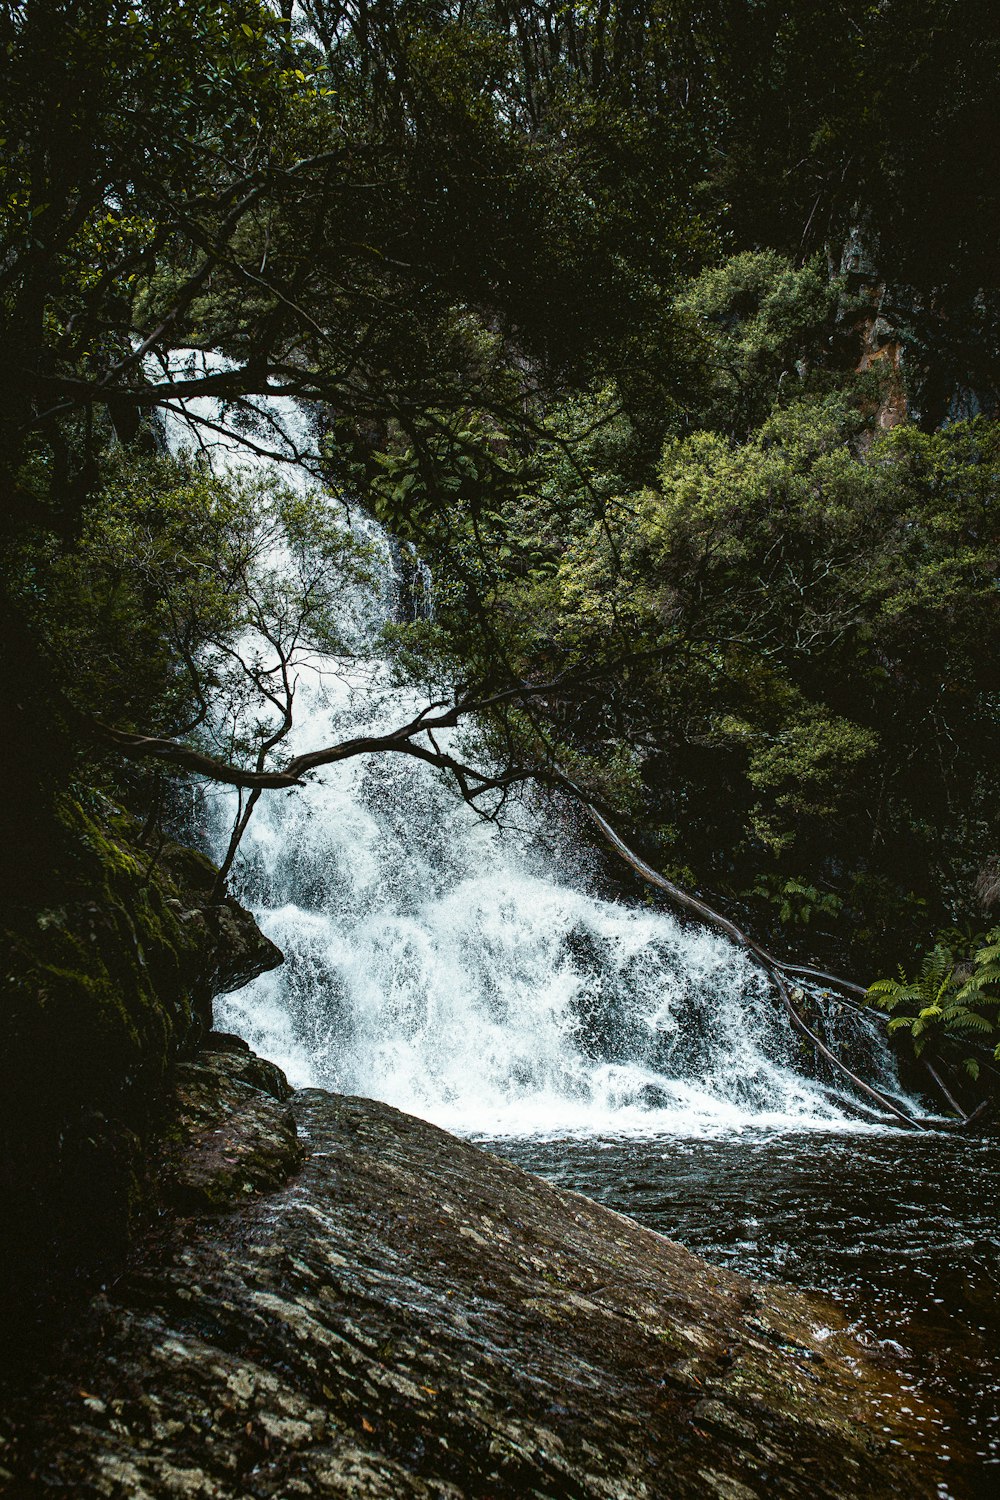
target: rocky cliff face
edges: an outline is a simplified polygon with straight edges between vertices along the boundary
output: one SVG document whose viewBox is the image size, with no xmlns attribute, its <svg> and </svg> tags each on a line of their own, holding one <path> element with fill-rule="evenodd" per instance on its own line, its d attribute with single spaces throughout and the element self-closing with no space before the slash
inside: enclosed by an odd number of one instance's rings
<svg viewBox="0 0 1000 1500">
<path fill-rule="evenodd" d="M 854 344 L 858 371 L 875 371 L 881 375 L 881 396 L 875 420 L 884 429 L 912 419 L 931 431 L 947 423 L 985 415 L 995 418 L 1000 407 L 1000 369 L 996 352 L 1000 346 L 1000 298 L 990 288 L 940 288 L 932 294 L 894 279 L 892 256 L 881 243 L 875 224 L 869 219 L 848 229 L 838 266 L 831 262 L 831 271 L 838 270 L 848 294 L 849 315 L 841 320 L 841 335 L 848 335 L 843 353 L 849 358 Z"/>
<path fill-rule="evenodd" d="M 0 1492 L 15 1496 L 210 1497 L 214 1500 L 332 1496 L 477 1500 L 521 1497 L 718 1498 L 933 1496 L 937 1480 L 916 1436 L 928 1412 L 843 1329 L 836 1312 L 819 1302 L 716 1269 L 648 1230 L 377 1102 L 306 1091 L 290 1097 L 283 1078 L 234 1039 L 222 1038 L 182 1067 L 161 1166 L 164 1199 L 174 1210 L 128 1272 L 88 1304 L 55 1362 L 33 1388 L 0 1404 Z"/>
<path fill-rule="evenodd" d="M 236 903 L 211 904 L 215 869 L 198 854 L 173 844 L 144 848 L 133 820 L 95 793 L 86 804 L 67 798 L 62 801 L 44 875 L 23 891 L 12 890 L 0 913 L 0 970 L 3 986 L 3 1044 L 0 1054 L 0 1302 L 4 1315 L 3 1352 L 18 1360 L 21 1332 L 29 1338 L 35 1316 L 72 1280 L 108 1266 L 122 1253 L 153 1195 L 146 1168 L 149 1143 L 156 1132 L 174 1065 L 210 1028 L 212 995 L 240 985 L 281 961 L 281 955 Z"/>
</svg>

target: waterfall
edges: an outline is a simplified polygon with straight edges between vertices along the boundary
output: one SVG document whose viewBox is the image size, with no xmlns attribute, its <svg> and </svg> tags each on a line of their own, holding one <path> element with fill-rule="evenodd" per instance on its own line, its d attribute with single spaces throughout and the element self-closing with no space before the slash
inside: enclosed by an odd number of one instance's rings
<svg viewBox="0 0 1000 1500">
<path fill-rule="evenodd" d="M 843 1129 L 851 1123 L 829 1090 L 803 1072 L 801 1048 L 761 971 L 724 938 L 649 907 L 605 899 L 557 811 L 525 792 L 506 830 L 479 819 L 434 769 L 402 756 L 381 755 L 328 767 L 307 787 L 265 794 L 243 840 L 235 875 L 237 893 L 286 955 L 284 966 L 216 1004 L 216 1025 L 236 1031 L 284 1068 L 292 1082 L 377 1097 L 454 1130 L 481 1135 L 536 1133 L 720 1133 L 748 1127 Z M 297 752 L 410 719 L 420 704 L 391 685 L 386 665 L 376 662 L 362 675 L 344 660 L 327 659 L 302 676 L 290 746 Z M 276 459 L 246 453 L 246 423 L 218 442 L 217 459 L 228 466 L 274 464 L 292 484 L 308 484 L 298 456 L 312 445 L 308 419 L 291 401 L 273 398 L 256 406 Z M 379 553 L 379 586 L 344 592 L 345 622 L 370 638 L 401 609 L 400 551 L 373 520 L 357 514 L 350 521 Z M 232 822 L 232 793 L 215 789 L 206 799 L 217 854 L 222 852 Z M 184 442 L 188 423 L 180 410 L 167 420 L 172 447 Z M 225 428 L 224 414 L 204 399 L 187 407 Z M 883 1047 L 882 1086 L 898 1087 Z M 868 1023 L 860 1017 L 848 1022 L 860 1036 Z"/>
</svg>

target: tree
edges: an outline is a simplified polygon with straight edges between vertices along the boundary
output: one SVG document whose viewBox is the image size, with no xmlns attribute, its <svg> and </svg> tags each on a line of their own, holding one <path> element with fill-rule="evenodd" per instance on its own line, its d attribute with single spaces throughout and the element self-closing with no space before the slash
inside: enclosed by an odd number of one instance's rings
<svg viewBox="0 0 1000 1500">
<path fill-rule="evenodd" d="M 995 627 L 987 605 L 993 436 L 984 424 L 920 445 L 914 434 L 872 442 L 873 381 L 856 389 L 834 372 L 840 289 L 798 251 L 828 248 L 879 183 L 895 202 L 919 192 L 893 141 L 862 172 L 849 136 L 870 140 L 903 103 L 905 65 L 889 56 L 907 17 L 902 5 L 845 7 L 846 26 L 813 4 L 509 6 L 490 0 L 444 7 L 408 0 L 380 4 L 31 0 L 0 9 L 6 172 L 3 199 L 1 474 L 6 502 L 0 616 L 9 643 L 15 723 L 3 746 L 26 808 L 96 733 L 128 758 L 197 770 L 252 792 L 306 775 L 321 762 L 282 761 L 284 738 L 256 757 L 280 723 L 231 747 L 196 739 L 166 635 L 145 637 L 165 669 L 145 703 L 117 701 L 98 660 L 74 697 L 38 641 L 54 636 L 48 565 L 75 556 L 116 472 L 117 448 L 155 452 L 158 414 L 184 409 L 210 433 L 214 419 L 188 400 L 212 394 L 249 422 L 256 395 L 276 392 L 315 403 L 326 441 L 311 470 L 336 495 L 360 491 L 434 562 L 441 596 L 437 625 L 396 641 L 400 660 L 427 678 L 429 708 L 390 733 L 325 748 L 326 761 L 378 749 L 417 755 L 453 772 L 474 801 L 536 771 L 584 782 L 650 817 L 673 860 L 745 895 L 761 873 L 766 888 L 831 890 L 835 823 L 860 844 L 860 785 L 880 807 L 873 847 L 901 819 L 920 867 L 957 893 L 966 878 L 946 826 L 962 824 L 978 849 L 991 825 L 983 792 L 993 687 L 979 648 Z M 443 753 L 432 734 L 481 710 L 492 772 Z M 966 92 L 933 107 L 966 124 L 986 108 L 978 71 Z M 919 8 L 914 55 L 925 83 L 938 24 Z M 742 253 L 695 276 L 725 233 Z M 940 769 L 913 769 L 916 723 Z M 210 366 L 179 362 L 178 347 L 223 352 Z M 964 243 L 953 247 L 955 285 L 972 275 Z M 39 745 L 65 746 L 36 777 Z M 911 643 L 924 622 L 935 632 L 926 652 Z M 791 858 L 829 864 L 817 881 Z"/>
<path fill-rule="evenodd" d="M 10 145 L 1 204 L 0 328 L 7 352 L 0 391 L 0 479 L 5 543 L 0 612 L 12 659 L 18 719 L 5 744 L 8 784 L 25 787 L 24 807 L 45 793 L 33 770 L 41 742 L 65 741 L 70 762 L 83 724 L 109 720 L 96 670 L 88 712 L 67 700 L 51 658 L 40 647 L 37 559 L 54 549 L 70 556 L 106 486 L 116 444 L 155 450 L 158 414 L 184 411 L 211 430 L 213 419 L 185 403 L 210 394 L 251 419 L 254 395 L 279 393 L 321 403 L 331 441 L 319 472 L 343 486 L 369 480 L 376 450 L 417 455 L 426 492 L 442 514 L 459 448 L 489 486 L 502 466 L 513 476 L 544 423 L 545 400 L 564 383 L 614 366 L 630 372 L 637 404 L 645 370 L 663 385 L 678 375 L 669 332 L 678 327 L 662 283 L 697 262 L 707 240 L 701 224 L 665 209 L 656 226 L 654 261 L 648 236 L 629 253 L 623 243 L 640 218 L 638 197 L 623 214 L 608 171 L 623 127 L 643 135 L 644 96 L 631 98 L 573 52 L 549 74 L 544 109 L 537 81 L 529 86 L 508 16 L 485 5 L 468 11 L 399 3 L 379 9 L 198 0 L 180 7 L 157 0 L 32 0 L 0 10 L 2 133 Z M 106 724 L 105 741 L 131 756 L 186 761 L 255 791 L 257 778 L 295 779 L 295 769 L 246 765 L 192 743 L 166 748 L 181 723 L 154 714 Z M 496 653 L 488 670 L 428 714 L 440 726 L 484 699 L 504 703 L 538 696 Z M 680 108 L 656 125 L 657 161 L 675 173 L 674 207 L 691 191 L 696 132 Z M 227 359 L 196 369 L 175 359 L 178 346 L 222 350 Z M 424 720 L 393 738 L 412 753 Z M 467 794 L 495 779 L 458 770 Z M 649 182 L 654 160 L 634 156 Z M 246 439 L 266 452 L 267 436 Z"/>
<path fill-rule="evenodd" d="M 864 944 L 897 944 L 905 922 L 916 937 L 933 910 L 941 921 L 974 901 L 975 876 L 998 836 L 989 774 L 999 686 L 991 664 L 998 623 L 995 571 L 997 452 L 995 427 L 979 420 L 929 437 L 906 427 L 872 438 L 862 409 L 842 394 L 788 402 L 743 446 L 710 432 L 667 442 L 656 486 L 620 497 L 591 532 L 567 545 L 555 577 L 536 591 L 535 632 L 544 607 L 551 646 L 568 669 L 605 666 L 607 690 L 575 717 L 577 735 L 630 747 L 639 776 L 643 822 L 660 828 L 660 858 L 682 860 L 718 888 L 745 892 L 762 873 L 824 886 L 865 919 Z M 896 892 L 879 932 L 874 891 Z"/>
<path fill-rule="evenodd" d="M 663 303 L 641 257 L 623 257 L 618 217 L 587 164 L 587 154 L 617 126 L 582 128 L 590 106 L 563 101 L 560 132 L 526 129 L 518 114 L 509 37 L 487 12 L 449 14 L 400 5 L 378 13 L 306 7 L 306 34 L 262 0 L 199 0 L 185 7 L 109 0 L 34 0 L 3 10 L 5 134 L 15 145 L 5 180 L 3 317 L 9 360 L 3 412 L 6 481 L 18 496 L 17 471 L 26 443 L 53 447 L 55 506 L 77 511 L 93 475 L 93 424 L 104 412 L 127 437 L 141 412 L 202 393 L 238 399 L 267 390 L 325 401 L 355 440 L 392 419 L 405 426 L 425 408 L 482 407 L 516 435 L 525 433 L 524 395 L 547 368 L 565 375 L 626 354 L 663 322 Z M 233 358 L 230 367 L 187 379 L 170 370 L 169 350 L 188 343 L 221 348 Z M 697 253 L 695 231 L 675 219 L 658 234 L 660 278 Z M 488 349 L 480 335 L 485 326 L 497 335 Z"/>
<path fill-rule="evenodd" d="M 191 450 L 179 459 L 119 454 L 105 466 L 104 484 L 87 513 L 82 534 L 73 552 L 35 558 L 34 577 L 40 605 L 34 625 L 49 657 L 69 663 L 60 689 L 92 736 L 155 733 L 187 741 L 205 754 L 225 758 L 234 768 L 261 773 L 281 766 L 281 747 L 291 729 L 300 674 L 335 661 L 356 664 L 372 643 L 343 633 L 343 594 L 372 584 L 371 550 L 345 523 L 336 502 L 319 491 L 299 493 L 266 471 L 215 472 Z M 221 893 L 243 831 L 261 792 L 259 786 L 240 798 L 233 834 L 219 874 Z M 109 730 L 93 716 L 98 701 Z"/>
</svg>

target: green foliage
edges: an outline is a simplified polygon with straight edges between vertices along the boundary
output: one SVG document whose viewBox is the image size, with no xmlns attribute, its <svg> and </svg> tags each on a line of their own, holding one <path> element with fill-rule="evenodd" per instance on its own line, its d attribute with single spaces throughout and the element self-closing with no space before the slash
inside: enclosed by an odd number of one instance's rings
<svg viewBox="0 0 1000 1500">
<path fill-rule="evenodd" d="M 765 922 L 792 924 L 830 898 L 864 950 L 890 961 L 941 922 L 971 918 L 973 875 L 1000 840 L 991 771 L 997 712 L 997 424 L 984 419 L 935 432 L 877 430 L 877 378 L 857 376 L 859 319 L 900 299 L 884 277 L 909 278 L 906 351 L 945 344 L 939 311 L 975 304 L 987 329 L 995 291 L 969 222 L 997 205 L 981 153 L 958 152 L 944 173 L 904 124 L 923 110 L 954 144 L 993 98 L 988 64 L 963 65 L 954 36 L 977 35 L 974 5 L 942 33 L 928 6 L 850 4 L 835 17 L 814 6 L 537 5 L 516 15 L 488 0 L 435 9 L 397 1 L 349 12 L 324 0 L 286 15 L 270 3 L 30 3 L 0 9 L 1 247 L 0 478 L 8 495 L 0 615 L 15 646 L 15 702 L 30 705 L 12 751 L 17 786 L 60 781 L 78 748 L 33 772 L 40 724 L 73 741 L 82 717 L 157 734 L 187 734 L 246 765 L 280 742 L 299 664 L 314 650 L 356 650 L 332 628 L 338 589 L 365 571 L 322 499 L 297 500 L 155 457 L 155 411 L 193 393 L 220 396 L 238 426 L 252 393 L 275 389 L 320 403 L 333 487 L 367 502 L 434 567 L 437 618 L 391 632 L 396 664 L 432 690 L 480 695 L 551 684 L 491 716 L 483 731 L 495 756 L 558 760 L 664 833 L 659 853 L 712 889 L 750 900 Z M 873 244 L 872 209 L 898 266 L 836 265 L 848 231 Z M 225 353 L 207 377 L 170 361 L 179 345 Z M 951 361 L 969 320 L 953 321 Z"/>
<path fill-rule="evenodd" d="M 0 212 L 4 266 L 0 321 L 9 358 L 0 374 L 0 469 L 8 479 L 24 457 L 24 441 L 42 441 L 62 471 L 47 502 L 72 518 L 86 495 L 94 425 L 133 435 L 139 412 L 176 394 L 165 356 L 179 345 L 222 348 L 234 362 L 214 387 L 236 399 L 274 383 L 328 401 L 357 444 L 371 451 L 387 421 L 458 408 L 488 412 L 497 428 L 524 437 L 527 393 L 618 367 L 634 404 L 655 417 L 679 391 L 678 322 L 665 291 L 696 269 L 713 240 L 691 205 L 704 134 L 695 118 L 662 110 L 654 119 L 629 87 L 598 86 L 572 44 L 554 69 L 550 35 L 540 32 L 531 45 L 547 52 L 543 79 L 512 44 L 508 20 L 487 3 L 451 14 L 395 3 L 353 16 L 317 0 L 301 33 L 261 0 L 140 5 L 94 0 L 71 7 L 33 0 L 0 13 L 0 134 L 9 144 Z M 655 52 L 659 74 L 669 67 L 669 29 L 657 22 L 655 43 L 638 27 L 629 45 Z M 69 430 L 85 410 L 84 432 Z"/>
<path fill-rule="evenodd" d="M 698 410 L 699 424 L 743 437 L 766 419 L 778 397 L 801 394 L 804 384 L 816 378 L 815 366 L 828 358 L 841 287 L 818 258 L 798 268 L 774 250 L 741 252 L 719 266 L 710 266 L 679 295 L 675 305 L 694 320 L 707 346 L 703 355 L 710 383 Z"/>
<path fill-rule="evenodd" d="M 643 823 L 680 829 L 681 846 L 661 852 L 690 864 L 716 889 L 780 888 L 804 869 L 843 906 L 844 919 L 861 927 L 863 891 L 877 892 L 866 928 L 866 952 L 900 952 L 932 923 L 973 912 L 975 873 L 1000 836 L 990 773 L 997 709 L 995 677 L 985 664 L 999 647 L 995 547 L 1000 470 L 997 428 L 983 418 L 928 435 L 908 426 L 874 434 L 868 427 L 870 406 L 850 385 L 786 399 L 743 443 L 714 430 L 668 438 L 655 482 L 629 491 L 615 472 L 588 465 L 585 484 L 558 455 L 546 461 L 532 500 L 509 520 L 549 539 L 547 552 L 500 589 L 500 604 L 525 619 L 519 644 L 536 670 L 600 680 L 561 710 L 563 735 L 628 746 L 642 765 Z M 764 923 L 790 921 L 783 902 L 756 908 Z M 561 534 L 552 524 L 567 496 L 570 515 Z"/>
<path fill-rule="evenodd" d="M 857 783 L 867 763 L 877 756 L 880 742 L 875 732 L 831 714 L 820 705 L 810 704 L 792 713 L 787 721 L 768 735 L 761 735 L 748 720 L 722 719 L 719 732 L 746 743 L 748 754 L 746 778 L 750 786 L 766 795 L 767 800 L 755 804 L 750 811 L 751 825 L 763 844 L 779 851 L 792 846 L 797 830 L 806 819 L 832 819 L 841 811 L 846 790 Z"/>
<path fill-rule="evenodd" d="M 816 886 L 800 878 L 771 877 L 758 880 L 754 888 L 754 894 L 763 898 L 778 909 L 778 918 L 784 927 L 807 926 L 818 917 L 820 921 L 834 919 L 840 914 L 844 904 L 841 898 L 829 891 L 822 891 Z"/>
<path fill-rule="evenodd" d="M 144 457 L 119 451 L 108 456 L 102 487 L 88 511 L 78 543 L 67 550 L 52 536 L 26 560 L 21 581 L 65 694 L 81 711 L 121 727 L 172 736 L 186 734 L 210 749 L 249 763 L 291 707 L 298 675 L 317 654 L 347 656 L 368 648 L 359 638 L 346 640 L 337 622 L 345 616 L 343 593 L 371 583 L 370 550 L 349 529 L 335 502 L 318 492 L 302 495 L 259 473 L 214 474 L 196 458 Z"/>
<path fill-rule="evenodd" d="M 510 556 L 501 508 L 517 487 L 519 467 L 494 450 L 498 434 L 474 415 L 464 421 L 425 421 L 412 433 L 408 445 L 396 451 L 373 455 L 378 468 L 369 488 L 377 515 L 400 537 L 434 547 L 462 535 L 472 542 L 478 541 L 481 556 Z"/>
<path fill-rule="evenodd" d="M 951 317 L 986 288 L 996 290 L 996 265 L 989 247 L 996 241 L 1000 197 L 982 152 L 968 149 L 971 142 L 988 139 L 995 128 L 995 79 L 1000 45 L 995 8 L 981 0 L 943 12 L 934 0 L 845 0 L 836 10 L 805 0 L 781 7 L 741 0 L 704 17 L 712 60 L 712 83 L 724 105 L 717 118 L 719 153 L 713 188 L 728 205 L 730 230 L 740 245 L 770 245 L 797 255 L 841 244 L 850 225 L 868 224 L 880 241 L 885 275 L 946 306 Z"/>
<path fill-rule="evenodd" d="M 656 854 L 718 890 L 747 893 L 759 927 L 810 925 L 826 941 L 849 926 L 859 933 L 858 961 L 901 952 L 933 923 L 973 910 L 975 872 L 998 835 L 989 771 L 996 706 L 994 679 L 983 671 L 985 642 L 996 640 L 996 512 L 1000 454 L 995 426 L 983 419 L 929 435 L 910 427 L 872 434 L 869 401 L 850 384 L 838 391 L 825 376 L 826 389 L 788 392 L 743 443 L 715 430 L 668 438 L 654 483 L 630 489 L 629 478 L 644 468 L 643 448 L 612 384 L 569 399 L 549 416 L 552 438 L 493 487 L 472 460 L 455 467 L 449 504 L 438 507 L 411 448 L 385 466 L 421 497 L 408 514 L 442 584 L 434 641 L 439 669 L 477 682 L 499 671 L 560 682 L 543 705 L 548 748 L 586 784 L 630 808 L 646 827 L 674 830 Z"/>
<path fill-rule="evenodd" d="M 835 950 L 838 965 L 891 966 L 946 924 L 980 925 L 976 878 L 1000 849 L 995 770 L 1000 697 L 1000 424 L 984 417 L 930 431 L 958 408 L 996 410 L 1000 197 L 990 152 L 999 53 L 994 12 L 978 0 L 940 15 L 931 0 L 693 4 L 413 4 L 276 6 L 269 0 L 32 0 L 0 6 L 0 604 L 9 710 L 0 769 L 9 826 L 0 854 L 19 889 L 7 1119 L 56 1087 L 77 1111 L 78 1144 L 95 1107 L 111 1116 L 121 1091 L 154 1095 L 194 1020 L 196 943 L 179 901 L 95 788 L 143 802 L 151 784 L 103 754 L 96 724 L 181 739 L 249 770 L 281 763 L 300 675 L 318 653 L 354 661 L 369 645 L 342 625 L 342 597 L 370 585 L 369 560 L 329 497 L 159 454 L 157 413 L 209 394 L 252 436 L 251 397 L 274 390 L 314 403 L 331 492 L 370 506 L 435 572 L 435 615 L 385 632 L 396 675 L 439 699 L 497 697 L 465 745 L 498 767 L 555 765 L 647 829 L 649 854 L 682 882 L 746 907 L 752 931 Z M 872 986 L 915 1045 L 960 1053 L 999 1043 L 1000 929 L 967 961 L 942 937 L 916 974 Z M 929 430 L 904 422 L 896 363 L 893 411 L 860 356 L 884 335 Z M 222 353 L 208 373 L 175 360 L 179 347 Z M 138 1114 L 123 1123 L 122 1160 L 133 1161 Z"/>
<path fill-rule="evenodd" d="M 890 1034 L 905 1030 L 911 1037 L 915 1054 L 919 1057 L 929 1045 L 936 1053 L 946 1044 L 961 1048 L 974 1041 L 994 1049 L 994 1058 L 1000 1062 L 1000 928 L 994 928 L 968 961 L 959 959 L 947 942 L 939 941 L 924 957 L 919 973 L 908 978 L 901 967 L 898 980 L 890 978 L 875 981 L 867 991 L 872 1002 L 891 1012 L 902 1011 L 887 1023 Z M 963 1064 L 973 1080 L 979 1077 L 980 1061 L 968 1055 Z"/>
<path fill-rule="evenodd" d="M 184 231 L 188 255 L 233 183 L 253 170 L 284 131 L 290 144 L 297 101 L 276 62 L 282 27 L 264 0 L 194 0 L 185 6 L 92 0 L 74 7 L 32 0 L 0 12 L 0 135 L 5 141 L 0 179 L 0 237 L 5 265 L 0 314 L 17 377 L 3 375 L 0 436 L 14 452 L 31 417 L 60 403 L 60 380 L 121 384 L 108 373 L 129 374 L 129 340 L 165 257 L 167 239 Z M 200 204 L 201 230 L 190 231 Z"/>
</svg>

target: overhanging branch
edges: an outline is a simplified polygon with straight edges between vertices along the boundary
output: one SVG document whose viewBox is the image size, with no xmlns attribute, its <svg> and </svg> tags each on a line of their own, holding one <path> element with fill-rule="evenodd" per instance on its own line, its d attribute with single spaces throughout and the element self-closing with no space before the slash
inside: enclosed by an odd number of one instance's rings
<svg viewBox="0 0 1000 1500">
<path fill-rule="evenodd" d="M 425 707 L 411 721 L 385 733 L 358 736 L 289 758 L 282 766 L 271 769 L 239 766 L 174 739 L 143 734 L 91 721 L 93 732 L 104 742 L 132 760 L 153 759 L 224 785 L 253 790 L 289 788 L 300 785 L 316 770 L 364 755 L 384 753 L 402 753 L 453 773 L 468 801 L 490 790 L 501 789 L 531 778 L 576 791 L 571 782 L 560 774 L 534 765 L 514 766 L 493 776 L 461 761 L 433 743 L 434 731 L 454 728 L 468 715 L 481 713 L 515 699 L 551 691 L 555 683 L 518 686 L 487 697 L 450 703 L 436 702 Z M 418 742 L 425 734 L 431 741 L 430 746 Z"/>
<path fill-rule="evenodd" d="M 610 847 L 646 881 L 665 892 L 673 902 L 721 932 L 748 953 L 771 978 L 791 1024 L 858 1091 L 873 1101 L 878 1108 L 911 1130 L 931 1129 L 854 1073 L 806 1022 L 797 1007 L 803 993 L 789 983 L 793 977 L 811 978 L 853 995 L 866 996 L 861 986 L 814 969 L 777 959 L 724 915 L 656 871 L 624 842 L 582 789 L 556 767 L 514 765 L 497 774 L 486 773 L 454 757 L 435 741 L 435 731 L 455 728 L 465 715 L 483 712 L 502 703 L 550 692 L 556 683 L 523 684 L 490 697 L 427 705 L 411 721 L 383 734 L 362 735 L 290 758 L 283 767 L 265 770 L 260 756 L 253 770 L 238 766 L 171 739 L 144 735 L 105 725 L 93 726 L 102 739 L 130 759 L 155 759 L 219 783 L 251 790 L 255 801 L 263 790 L 298 786 L 314 771 L 364 755 L 387 753 L 405 754 L 453 775 L 464 799 L 474 807 L 478 798 L 489 791 L 503 791 L 530 778 L 564 790 L 582 805 Z"/>
</svg>

